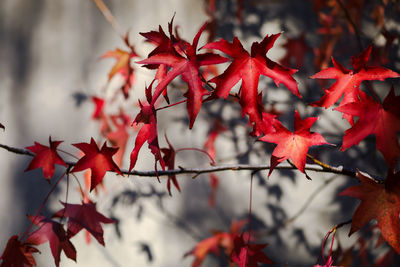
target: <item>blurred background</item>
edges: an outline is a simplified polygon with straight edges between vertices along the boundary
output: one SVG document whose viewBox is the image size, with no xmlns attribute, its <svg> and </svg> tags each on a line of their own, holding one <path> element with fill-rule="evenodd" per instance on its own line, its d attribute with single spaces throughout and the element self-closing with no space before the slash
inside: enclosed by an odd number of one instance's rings
<svg viewBox="0 0 400 267">
<path fill-rule="evenodd" d="M 145 59 L 153 47 L 139 33 L 158 29 L 160 24 L 166 32 L 172 16 L 180 36 L 190 42 L 205 21 L 211 22 L 198 45 L 203 46 L 208 38 L 232 40 L 236 35 L 248 51 L 254 41 L 260 41 L 268 34 L 283 33 L 268 54 L 269 58 L 299 71 L 295 76 L 304 99 L 300 100 L 283 87 L 278 88 L 267 76 L 260 80 L 259 90 L 263 92 L 265 109 L 276 112 L 285 126 L 292 130 L 294 109 L 298 109 L 302 117 L 316 116 L 320 118 L 312 129 L 322 134 L 328 142 L 337 145 L 311 148 L 310 154 L 333 166 L 361 170 L 377 177 L 385 177 L 387 169 L 383 156 L 376 150 L 373 136 L 344 152 L 339 151 L 343 134 L 349 126 L 339 112 L 306 106 L 322 97 L 322 87 L 327 88 L 332 82 L 323 84 L 308 77 L 331 65 L 331 56 L 351 70 L 350 58 L 373 42 L 375 48 L 370 65 L 382 65 L 400 73 L 399 46 L 399 1 L 364 1 L 213 0 L 103 0 L 116 19 L 122 32 L 129 32 L 129 39 L 139 57 L 133 60 Z M 19 148 L 30 146 L 36 141 L 47 146 L 49 135 L 54 140 L 63 140 L 60 149 L 78 155 L 79 151 L 70 144 L 89 141 L 92 136 L 101 144 L 106 140 L 100 133 L 100 123 L 92 117 L 95 107 L 91 96 L 101 97 L 114 104 L 107 106 L 107 112 L 112 113 L 124 109 L 132 121 L 139 110 L 137 100 L 144 99 L 144 89 L 153 79 L 155 72 L 133 64 L 135 79 L 129 98 L 115 97 L 123 81 L 118 75 L 108 82 L 108 74 L 116 59 L 99 58 L 108 51 L 127 48 L 124 42 L 92 1 L 70 0 L 2 0 L 0 4 L 0 121 L 6 129 L 0 132 L 0 143 Z M 179 175 L 181 193 L 172 187 L 172 197 L 167 193 L 165 177 L 158 183 L 157 178 L 105 175 L 105 188 L 90 195 L 97 204 L 98 210 L 118 223 L 104 226 L 105 248 L 93 240 L 88 244 L 83 232 L 71 239 L 77 250 L 77 264 L 62 255 L 60 266 L 191 266 L 194 256 L 182 257 L 200 241 L 211 236 L 215 230 L 228 232 L 233 221 L 248 220 L 249 207 L 250 171 L 216 173 L 219 184 L 213 202 L 209 175 L 201 175 L 194 179 L 189 175 Z M 269 243 L 264 252 L 279 266 L 311 266 L 319 260 L 323 237 L 334 225 L 350 220 L 358 201 L 336 195 L 357 180 L 341 175 L 307 172 L 312 179 L 308 181 L 300 171 L 275 171 L 268 179 L 266 170 L 254 173 L 253 188 L 252 229 L 258 243 Z M 213 121 L 218 118 L 228 130 L 220 133 L 215 142 L 217 164 L 269 164 L 274 145 L 257 141 L 249 136 L 251 129 L 241 117 L 239 104 L 219 100 L 204 104 L 192 130 L 188 130 L 186 105 L 178 105 L 157 115 L 160 147 L 167 147 L 165 134 L 175 148 L 202 148 L 214 126 Z M 43 178 L 41 170 L 24 172 L 32 158 L 11 153 L 0 149 L 1 188 L 0 248 L 2 252 L 10 236 L 24 232 L 30 224 L 25 214 L 35 214 L 51 187 Z M 374 250 L 374 243 L 361 239 L 358 233 L 348 237 L 349 225 L 338 231 L 333 249 L 350 250 L 353 266 L 373 262 L 389 250 L 386 244 Z M 43 211 L 48 216 L 62 207 L 58 200 L 64 201 L 68 191 L 68 202 L 80 203 L 79 185 L 71 178 L 68 189 L 66 180 L 60 184 Z M 207 157 L 195 151 L 186 150 L 177 153 L 176 166 L 205 168 L 210 166 Z M 154 159 L 145 143 L 135 169 L 154 170 Z M 55 266 L 47 243 L 39 247 L 42 253 L 36 257 L 39 266 Z M 178 78 L 172 83 L 171 104 L 180 101 L 187 86 Z M 372 83 L 382 100 L 393 82 L 399 95 L 399 81 L 393 80 Z M 129 129 L 130 137 L 126 146 L 126 154 L 121 163 L 124 169 L 129 168 L 129 155 L 134 145 L 136 129 Z M 210 254 L 201 266 L 229 266 L 229 261 Z M 365 236 L 376 236 L 376 230 L 366 230 Z M 83 185 L 84 171 L 76 174 Z M 58 177 L 64 169 L 57 167 L 54 177 Z M 366 247 L 372 252 L 361 255 Z M 378 8 L 385 3 L 383 10 Z"/>
</svg>

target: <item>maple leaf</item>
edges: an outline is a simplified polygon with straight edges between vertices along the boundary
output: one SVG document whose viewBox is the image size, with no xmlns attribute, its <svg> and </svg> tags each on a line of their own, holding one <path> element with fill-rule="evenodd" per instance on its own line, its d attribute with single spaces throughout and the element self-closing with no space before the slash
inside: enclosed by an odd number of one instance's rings
<svg viewBox="0 0 400 267">
<path fill-rule="evenodd" d="M 216 119 L 214 122 L 212 127 L 203 146 L 204 150 L 209 154 L 212 159 L 215 159 L 216 155 L 215 143 L 217 138 L 219 134 L 227 130 L 227 128 L 223 125 L 222 124 L 220 119 Z M 212 208 L 215 204 L 215 198 L 219 183 L 219 179 L 217 175 L 216 175 L 212 173 L 209 176 L 210 185 L 211 189 L 211 192 L 209 196 L 209 203 Z"/>
<path fill-rule="evenodd" d="M 41 144 L 37 142 L 34 142 L 34 146 L 27 147 L 25 148 L 36 154 L 32 160 L 25 171 L 25 172 L 31 170 L 38 168 L 42 168 L 43 174 L 45 179 L 49 181 L 52 177 L 54 173 L 55 168 L 55 164 L 61 165 L 63 166 L 67 166 L 63 159 L 58 155 L 57 150 L 58 145 L 63 141 L 52 141 L 50 135 L 49 140 L 50 147 Z"/>
<path fill-rule="evenodd" d="M 315 267 L 343 267 L 341 266 L 334 266 L 333 264 L 333 260 L 331 256 L 329 256 L 325 264 L 323 265 L 321 265 L 317 264 L 313 266 Z"/>
<path fill-rule="evenodd" d="M 95 96 L 91 96 L 93 97 L 91 98 L 95 106 L 95 107 L 94 111 L 92 115 L 92 119 L 100 121 L 100 131 L 103 135 L 110 130 L 110 126 L 107 120 L 107 117 L 104 111 L 104 107 L 106 103 L 107 102 L 103 99 Z"/>
<path fill-rule="evenodd" d="M 92 115 L 92 118 L 95 119 L 100 119 L 103 115 L 104 117 L 103 109 L 105 104 L 105 100 L 101 98 L 94 96 L 92 96 L 92 100 L 95 105 L 95 109 Z"/>
<path fill-rule="evenodd" d="M 216 196 L 219 185 L 219 180 L 218 176 L 212 173 L 209 176 L 209 180 L 211 191 L 209 195 L 209 204 L 212 208 L 213 207 L 215 206 Z"/>
<path fill-rule="evenodd" d="M 152 86 L 153 82 L 149 86 L 145 88 L 147 103 L 143 104 L 140 100 L 139 103 L 141 109 L 139 113 L 136 117 L 134 121 L 135 124 L 143 123 L 143 124 L 138 133 L 135 140 L 135 144 L 134 148 L 131 153 L 130 158 L 130 163 L 129 172 L 133 169 L 136 164 L 139 152 L 144 143 L 147 141 L 150 149 L 152 153 L 155 157 L 155 170 L 157 165 L 156 165 L 158 160 L 163 170 L 165 170 L 165 163 L 162 157 L 158 142 L 157 123 L 156 111 L 154 107 L 154 102 L 152 105 Z"/>
<path fill-rule="evenodd" d="M 277 145 L 272 154 L 271 159 L 269 175 L 270 175 L 275 167 L 281 162 L 287 159 L 291 159 L 293 163 L 301 172 L 305 173 L 304 169 L 305 167 L 307 152 L 310 146 L 329 144 L 319 133 L 310 132 L 310 128 L 319 117 L 310 117 L 302 120 L 297 110 L 295 111 L 294 134 L 286 128 L 278 121 L 276 121 L 275 125 L 276 133 L 266 134 L 258 140 L 277 144 Z"/>
<path fill-rule="evenodd" d="M 190 45 L 188 42 L 178 37 L 173 34 L 173 21 L 175 16 L 173 16 L 171 20 L 168 24 L 169 38 L 165 33 L 160 24 L 158 31 L 152 31 L 144 33 L 139 34 L 146 38 L 148 42 L 155 44 L 156 46 L 148 55 L 148 57 L 158 54 L 171 53 L 179 55 L 180 54 L 184 54 L 183 48 Z M 150 64 L 145 67 L 152 68 L 157 68 L 158 63 L 154 65 Z"/>
<path fill-rule="evenodd" d="M 274 264 L 262 251 L 268 244 L 250 244 L 244 241 L 243 235 L 234 237 L 234 248 L 231 255 L 230 260 L 238 264 L 238 267 L 258 267 L 258 263 Z"/>
<path fill-rule="evenodd" d="M 3 131 L 5 130 L 5 126 L 4 125 L 0 123 L 0 128 L 4 130 Z"/>
<path fill-rule="evenodd" d="M 194 38 L 192 44 L 187 44 L 184 46 L 183 55 L 178 53 L 176 50 L 169 46 L 169 52 L 158 52 L 147 59 L 137 62 L 140 64 L 154 65 L 165 64 L 171 68 L 165 77 L 160 81 L 155 89 L 151 105 L 153 105 L 160 95 L 166 88 L 169 83 L 180 74 L 183 81 L 188 84 L 188 90 L 184 95 L 187 99 L 187 107 L 189 118 L 189 128 L 191 129 L 202 105 L 203 97 L 210 93 L 204 88 L 199 69 L 199 67 L 206 65 L 217 64 L 226 62 L 228 59 L 212 53 L 196 54 L 197 47 L 200 36 L 207 24 L 204 24 Z"/>
<path fill-rule="evenodd" d="M 39 227 L 38 229 L 31 233 L 30 233 L 25 242 L 30 244 L 39 245 L 44 243 L 49 242 L 50 247 L 55 263 L 57 267 L 59 266 L 61 251 L 64 251 L 65 255 L 72 260 L 76 261 L 76 251 L 74 246 L 70 241 L 68 236 L 63 227 L 63 225 L 50 219 L 46 218 L 43 216 L 27 216 L 31 221 Z"/>
<path fill-rule="evenodd" d="M 175 167 L 175 158 L 176 154 L 175 150 L 169 141 L 166 135 L 165 134 L 165 138 L 167 142 L 168 146 L 168 148 L 162 148 L 161 151 L 164 154 L 163 159 L 167 166 L 168 170 L 173 170 Z M 172 196 L 171 191 L 171 181 L 177 190 L 180 192 L 181 190 L 175 174 L 171 174 L 173 175 L 168 175 L 167 185 L 167 189 L 169 193 L 170 196 Z"/>
<path fill-rule="evenodd" d="M 345 131 L 341 150 L 344 151 L 350 147 L 358 143 L 372 133 L 376 136 L 376 147 L 383 155 L 387 163 L 391 168 L 395 166 L 396 160 L 400 155 L 400 148 L 397 134 L 400 130 L 400 96 L 395 96 L 393 85 L 391 89 L 384 101 L 382 105 L 374 100 L 374 99 L 363 92 L 359 90 L 359 96 L 355 102 L 340 106 L 334 109 L 350 116 L 357 116 L 359 119 L 351 128 Z"/>
<path fill-rule="evenodd" d="M 233 221 L 230 228 L 230 232 L 215 232 L 213 236 L 205 239 L 201 241 L 189 252 L 185 253 L 184 258 L 192 254 L 195 258 L 192 264 L 192 267 L 199 267 L 202 263 L 207 255 L 207 254 L 212 253 L 218 255 L 219 253 L 219 248 L 224 248 L 225 254 L 229 256 L 232 252 L 234 245 L 233 241 L 235 236 L 237 236 L 239 229 L 246 223 L 245 219 L 240 221 Z"/>
<path fill-rule="evenodd" d="M 332 57 L 332 62 L 334 67 L 327 68 L 311 76 L 312 79 L 338 79 L 335 83 L 325 91 L 325 95 L 318 101 L 310 105 L 328 108 L 338 101 L 341 96 L 344 95 L 341 105 L 353 102 L 357 100 L 357 95 L 360 90 L 359 87 L 362 81 L 369 80 L 378 80 L 382 81 L 388 78 L 396 78 L 400 76 L 398 73 L 386 68 L 378 66 L 369 67 L 367 65 L 372 49 L 372 45 L 371 45 L 363 51 L 356 57 L 352 57 L 351 60 L 353 70 L 346 69 Z M 352 125 L 353 120 L 349 117 L 346 117 Z"/>
<path fill-rule="evenodd" d="M 32 254 L 40 251 L 29 244 L 23 243 L 19 240 L 17 235 L 13 235 L 15 236 L 11 236 L 7 243 L 6 247 L 3 253 L 0 258 L 1 262 L 0 267 L 22 267 L 26 266 L 30 267 L 32 266 L 36 266 L 36 262 Z"/>
<path fill-rule="evenodd" d="M 105 245 L 103 237 L 103 231 L 102 227 L 100 223 L 114 223 L 115 221 L 111 219 L 106 217 L 102 214 L 97 211 L 95 203 L 89 201 L 88 203 L 76 204 L 72 204 L 61 202 L 61 203 L 65 208 L 60 210 L 53 215 L 53 217 L 68 218 L 68 224 L 67 233 L 70 238 L 74 236 L 83 229 L 86 229 L 100 244 Z"/>
<path fill-rule="evenodd" d="M 282 46 L 286 49 L 286 52 L 285 57 L 281 59 L 281 63 L 285 65 L 293 65 L 298 68 L 302 67 L 303 66 L 304 58 L 307 52 L 311 50 L 311 48 L 306 44 L 305 35 L 303 32 L 299 38 L 288 38 L 286 43 Z"/>
<path fill-rule="evenodd" d="M 71 172 L 78 172 L 87 169 L 91 168 L 91 183 L 90 192 L 103 180 L 104 176 L 107 171 L 114 171 L 119 174 L 123 176 L 119 168 L 113 160 L 112 157 L 118 150 L 118 148 L 108 147 L 105 142 L 100 150 L 93 138 L 92 137 L 90 143 L 78 143 L 72 145 L 79 149 L 85 154 L 82 158 L 78 160 Z"/>
<path fill-rule="evenodd" d="M 108 78 L 109 82 L 117 73 L 121 74 L 125 82 L 121 88 L 125 97 L 128 98 L 129 94 L 129 90 L 132 86 L 134 81 L 134 71 L 132 66 L 130 62 L 132 57 L 138 57 L 138 56 L 131 45 L 129 45 L 130 51 L 125 51 L 118 48 L 116 50 L 107 52 L 101 56 L 101 59 L 106 58 L 112 57 L 117 59 L 117 61 L 109 73 Z"/>
<path fill-rule="evenodd" d="M 211 158 L 215 159 L 216 155 L 215 144 L 217 137 L 223 132 L 229 130 L 223 125 L 222 124 L 220 119 L 216 119 L 214 122 L 212 127 L 203 146 L 203 147 L 207 152 L 210 156 Z"/>
<path fill-rule="evenodd" d="M 400 210 L 400 172 L 392 173 L 390 170 L 386 179 L 383 186 L 382 185 L 358 172 L 358 177 L 363 184 L 349 187 L 339 194 L 341 196 L 348 196 L 360 199 L 362 201 L 354 213 L 349 236 L 361 229 L 366 224 L 373 219 L 377 220 L 378 227 L 380 228 L 383 238 L 400 254 L 400 222 L 399 218 Z"/>
<path fill-rule="evenodd" d="M 255 42 L 252 45 L 250 54 L 244 49 L 239 39 L 235 37 L 232 44 L 223 39 L 206 45 L 201 49 L 216 49 L 230 56 L 233 60 L 227 69 L 220 75 L 209 81 L 216 84 L 216 88 L 211 97 L 227 98 L 232 87 L 242 80 L 240 95 L 240 103 L 242 107 L 242 115 L 247 114 L 252 122 L 256 124 L 256 128 L 263 124 L 263 115 L 258 101 L 258 86 L 260 74 L 272 78 L 278 87 L 282 82 L 292 93 L 301 98 L 298 89 L 296 81 L 292 76 L 297 70 L 284 67 L 266 57 L 266 54 L 280 35 L 280 34 L 267 35 L 261 43 Z M 257 133 L 261 132 L 266 130 L 256 130 Z"/>
<path fill-rule="evenodd" d="M 120 167 L 122 166 L 122 162 L 126 147 L 129 137 L 130 136 L 127 129 L 130 125 L 131 119 L 128 115 L 125 114 L 121 111 L 119 115 L 111 115 L 110 118 L 116 129 L 113 130 L 107 133 L 106 138 L 110 141 L 112 145 L 118 147 L 119 149 L 115 155 L 114 157 L 115 159 L 116 164 Z"/>
</svg>

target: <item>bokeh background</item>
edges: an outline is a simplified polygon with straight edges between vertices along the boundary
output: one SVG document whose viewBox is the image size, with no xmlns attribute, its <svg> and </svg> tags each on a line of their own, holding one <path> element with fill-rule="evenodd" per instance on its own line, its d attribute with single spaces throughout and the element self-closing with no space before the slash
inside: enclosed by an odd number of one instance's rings
<svg viewBox="0 0 400 267">
<path fill-rule="evenodd" d="M 90 118 L 95 107 L 89 98 L 93 95 L 111 97 L 121 81 L 116 78 L 107 85 L 107 75 L 115 61 L 111 59 L 99 59 L 106 51 L 124 47 L 123 42 L 92 1 L 70 0 L 2 0 L 0 6 L 0 121 L 7 129 L 0 132 L 0 143 L 21 148 L 33 145 L 34 140 L 46 145 L 49 135 L 55 140 L 63 140 L 62 149 L 72 153 L 79 153 L 71 144 L 89 141 L 91 137 L 101 141 L 98 123 Z M 84 234 L 79 234 L 72 240 L 78 252 L 77 264 L 62 256 L 61 266 L 190 266 L 194 257 L 182 257 L 201 240 L 210 236 L 213 230 L 228 231 L 232 220 L 248 219 L 250 171 L 235 172 L 218 173 L 220 183 L 214 208 L 209 206 L 210 187 L 207 174 L 194 179 L 189 175 L 178 176 L 183 192 L 172 191 L 172 197 L 168 195 L 164 178 L 159 184 L 155 178 L 119 177 L 108 173 L 105 179 L 106 190 L 93 197 L 100 212 L 117 220 L 116 225 L 104 225 L 106 248 L 93 241 L 87 245 Z M 323 36 L 317 32 L 321 25 L 313 8 L 313 1 L 265 0 L 238 1 L 234 0 L 215 1 L 216 38 L 222 37 L 230 41 L 237 35 L 248 50 L 254 41 L 261 41 L 266 34 L 283 33 L 267 56 L 277 61 L 283 58 L 287 52 L 284 44 L 289 40 L 303 37 L 309 49 L 305 50 L 302 68 L 295 76 L 305 100 L 300 100 L 281 87 L 277 88 L 269 78 L 262 79 L 260 85 L 267 108 L 273 107 L 282 113 L 281 120 L 293 131 L 293 109 L 299 109 L 301 116 L 321 116 L 313 129 L 323 134 L 327 141 L 336 145 L 309 150 L 311 154 L 332 165 L 362 170 L 378 177 L 385 177 L 386 166 L 381 155 L 375 151 L 374 137 L 343 153 L 339 151 L 342 136 L 348 126 L 339 113 L 310 107 L 305 104 L 318 100 L 322 91 L 319 82 L 307 78 L 320 70 L 315 67 L 316 49 L 323 43 Z M 298 171 L 276 171 L 267 179 L 267 170 L 254 174 L 253 211 L 252 216 L 253 228 L 258 242 L 269 243 L 265 253 L 279 266 L 310 266 L 318 261 L 323 237 L 334 225 L 351 219 L 357 200 L 336 196 L 346 187 L 357 182 L 353 178 L 338 175 L 309 172 L 312 182 Z M 205 104 L 192 130 L 188 131 L 185 105 L 180 105 L 159 115 L 159 133 L 161 146 L 166 147 L 165 133 L 175 148 L 203 147 L 214 118 L 220 117 L 231 130 L 223 133 L 217 138 L 217 163 L 238 163 L 267 164 L 274 146 L 262 143 L 248 137 L 249 129 L 241 118 L 239 105 L 218 101 L 212 104 Z M 152 48 L 139 33 L 157 29 L 160 24 L 165 30 L 173 15 L 181 37 L 190 41 L 204 22 L 210 19 L 209 1 L 191 0 L 109 0 L 105 2 L 124 31 L 129 31 L 130 39 L 141 58 L 145 58 Z M 4 249 L 6 242 L 11 235 L 24 232 L 29 224 L 26 214 L 35 214 L 50 188 L 39 170 L 24 172 L 31 158 L 0 150 L 1 187 L 0 251 Z M 136 99 L 143 99 L 145 85 L 151 83 L 153 72 L 135 65 L 136 80 L 129 100 L 117 102 L 114 108 L 125 107 L 133 119 L 138 111 Z M 359 53 L 354 35 L 344 35 L 337 43 L 333 55 L 346 66 L 350 67 L 349 57 Z M 178 153 L 176 166 L 193 167 L 209 167 L 209 162 L 205 156 L 190 150 Z M 62 207 L 58 200 L 65 201 L 66 185 L 64 180 L 52 196 L 43 213 L 48 215 Z M 362 25 L 364 47 L 371 38 L 378 45 L 385 46 L 385 41 L 367 19 Z M 395 39 L 386 66 L 400 73 L 399 40 Z M 139 157 L 137 170 L 153 170 L 154 161 L 145 144 Z M 344 249 L 357 242 L 358 234 L 348 238 L 349 227 L 342 227 L 337 235 L 340 244 Z M 42 253 L 37 256 L 38 266 L 54 266 L 47 243 L 40 247 Z M 400 34 L 395 7 L 388 16 L 386 23 L 393 34 Z M 68 201 L 79 203 L 78 185 L 70 179 Z M 211 256 L 204 261 L 203 266 L 228 266 L 227 262 Z M 134 145 L 134 132 L 127 145 L 127 155 L 122 165 L 126 169 L 129 165 L 129 154 Z M 390 82 L 376 83 L 378 93 L 383 97 L 387 93 Z M 381 245 L 369 258 L 379 255 L 388 249 Z M 365 1 L 367 13 L 374 9 L 374 1 Z M 173 86 L 182 91 L 186 86 L 177 79 Z M 205 44 L 207 34 L 203 35 L 199 46 Z M 171 99 L 180 100 L 180 93 L 173 94 Z M 76 174 L 82 182 L 83 172 Z M 55 177 L 61 174 L 61 168 L 56 171 Z M 398 88 L 399 82 L 392 80 Z"/>
</svg>

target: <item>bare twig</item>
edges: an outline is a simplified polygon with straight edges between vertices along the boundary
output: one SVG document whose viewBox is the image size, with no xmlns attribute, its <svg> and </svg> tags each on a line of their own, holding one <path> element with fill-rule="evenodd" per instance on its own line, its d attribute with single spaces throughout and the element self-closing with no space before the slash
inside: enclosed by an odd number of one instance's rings
<svg viewBox="0 0 400 267">
<path fill-rule="evenodd" d="M 341 0 L 336 0 L 339 5 L 343 11 L 345 15 L 346 18 L 352 27 L 355 33 L 356 38 L 357 42 L 358 48 L 360 51 L 360 53 L 363 49 L 363 47 L 361 39 L 361 34 L 358 28 L 352 19 L 347 9 Z"/>
<path fill-rule="evenodd" d="M 124 34 L 122 31 L 120 26 L 111 12 L 102 0 L 93 0 L 93 1 L 101 12 L 105 18 L 111 25 L 116 32 L 120 35 L 123 40 L 124 38 Z"/>
</svg>

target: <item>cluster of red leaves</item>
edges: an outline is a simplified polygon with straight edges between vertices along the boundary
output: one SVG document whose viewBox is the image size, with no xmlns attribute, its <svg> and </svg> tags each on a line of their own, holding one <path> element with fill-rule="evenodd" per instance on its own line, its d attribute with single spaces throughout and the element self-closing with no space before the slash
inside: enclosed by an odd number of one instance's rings
<svg viewBox="0 0 400 267">
<path fill-rule="evenodd" d="M 248 242 L 252 239 L 249 233 L 245 233 L 239 234 L 240 229 L 241 229 L 247 221 L 243 220 L 241 221 L 233 221 L 229 232 L 214 231 L 214 235 L 201 241 L 190 251 L 185 254 L 185 256 L 193 255 L 195 258 L 192 264 L 192 267 L 199 267 L 202 263 L 207 255 L 211 253 L 217 255 L 219 255 L 222 250 L 228 259 L 233 262 L 238 264 L 239 267 L 254 267 L 258 266 L 258 262 L 272 264 L 273 262 L 261 251 L 268 245 L 264 244 L 251 244 Z"/>
<path fill-rule="evenodd" d="M 176 152 L 168 140 L 168 148 L 160 148 L 158 141 L 157 124 L 157 111 L 155 105 L 161 95 L 165 96 L 168 103 L 167 87 L 179 75 L 189 88 L 185 94 L 189 119 L 189 128 L 193 127 L 196 118 L 204 101 L 211 101 L 218 98 L 228 98 L 232 89 L 241 79 L 241 87 L 237 96 L 242 109 L 242 114 L 247 115 L 253 127 L 252 135 L 258 136 L 263 141 L 278 144 L 271 156 L 271 166 L 269 175 L 278 164 L 289 159 L 301 172 L 305 172 L 306 157 L 310 146 L 329 144 L 320 134 L 311 132 L 310 128 L 318 118 L 309 118 L 301 119 L 299 113 L 295 112 L 294 132 L 290 132 L 277 118 L 275 114 L 266 112 L 262 103 L 262 93 L 257 92 L 260 75 L 270 77 L 278 87 L 281 83 L 295 95 L 301 98 L 296 81 L 292 76 L 297 70 L 285 67 L 269 59 L 266 54 L 273 46 L 280 34 L 267 35 L 260 43 L 256 42 L 252 44 L 250 53 L 244 49 L 239 39 L 235 37 L 232 43 L 223 39 L 208 43 L 200 49 L 207 49 L 208 53 L 198 54 L 197 49 L 199 38 L 206 26 L 201 27 L 191 43 L 180 38 L 178 34 L 173 34 L 173 20 L 169 24 L 169 36 L 164 32 L 161 26 L 157 30 L 141 34 L 156 47 L 149 55 L 147 59 L 138 62 L 148 68 L 158 70 L 155 79 L 158 85 L 152 90 L 153 81 L 146 91 L 147 103 L 139 102 L 141 110 L 133 122 L 143 124 L 136 138 L 135 146 L 131 154 L 130 171 L 134 168 L 140 148 L 147 141 L 150 149 L 155 157 L 155 169 L 159 161 L 162 168 L 173 169 Z M 343 100 L 337 108 L 349 122 L 353 128 L 347 130 L 343 138 L 342 150 L 346 150 L 371 134 L 375 134 L 377 145 L 392 170 L 396 163 L 400 152 L 397 136 L 400 114 L 397 104 L 399 100 L 392 89 L 382 105 L 359 88 L 363 81 L 382 80 L 399 77 L 398 73 L 380 66 L 369 66 L 368 63 L 373 47 L 369 46 L 357 56 L 351 58 L 353 70 L 346 69 L 332 57 L 333 67 L 328 67 L 311 76 L 314 79 L 336 79 L 335 83 L 328 88 L 322 98 L 310 105 L 327 108 L 333 105 L 344 95 Z M 319 32 L 329 35 L 342 33 L 339 25 L 336 32 L 332 32 L 332 16 L 336 16 L 342 11 L 331 0 L 327 5 L 318 2 L 315 9 L 334 8 L 330 16 L 322 14 L 324 28 Z M 220 74 L 206 81 L 199 67 L 219 64 L 230 61 L 229 66 Z M 298 41 L 293 40 L 286 43 L 288 48 L 295 47 L 298 51 L 295 60 L 299 66 L 302 61 L 301 55 L 308 50 L 303 37 Z M 205 147 L 209 154 L 215 154 L 214 147 L 215 138 L 219 132 L 216 129 L 215 134 L 210 135 Z M 171 194 L 171 181 L 179 192 L 181 190 L 175 176 L 170 175 L 167 182 L 167 189 Z M 214 191 L 218 181 L 215 176 L 210 176 Z M 225 58 L 213 53 L 216 49 L 230 57 Z M 349 13 L 363 6 L 362 5 L 349 6 Z M 217 244 L 218 237 L 206 241 L 207 244 Z M 355 124 L 355 117 L 359 118 Z M 288 56 L 286 62 L 290 60 Z"/>
<path fill-rule="evenodd" d="M 31 221 L 30 229 L 33 224 L 38 226 L 38 229 L 24 234 L 20 236 L 14 235 L 9 240 L 1 258 L 2 262 L 0 266 L 35 266 L 36 262 L 32 254 L 39 251 L 35 246 L 48 242 L 54 259 L 55 265 L 59 266 L 61 253 L 63 250 L 67 257 L 75 261 L 76 259 L 76 250 L 70 239 L 83 229 L 89 232 L 98 242 L 104 246 L 103 231 L 101 223 L 113 223 L 114 221 L 106 217 L 97 211 L 95 204 L 88 200 L 79 204 L 62 203 L 64 208 L 55 213 L 49 218 L 40 215 L 28 216 Z M 77 172 L 88 169 L 91 169 L 91 183 L 90 187 L 92 191 L 102 180 L 107 171 L 113 171 L 122 175 L 121 171 L 112 158 L 118 149 L 109 147 L 105 143 L 100 150 L 92 137 L 91 143 L 79 143 L 73 145 L 81 150 L 84 154 L 74 165 L 72 169 L 66 172 Z M 49 147 L 36 142 L 35 145 L 26 148 L 35 154 L 26 171 L 41 168 L 45 178 L 49 183 L 55 171 L 55 164 L 66 167 L 71 165 L 67 164 L 60 156 L 57 151 L 57 148 L 63 141 L 52 141 L 49 136 Z M 54 217 L 68 220 L 67 231 L 62 223 L 53 220 Z M 60 178 L 52 187 L 56 186 L 61 178 L 65 177 L 64 173 Z"/>
</svg>

